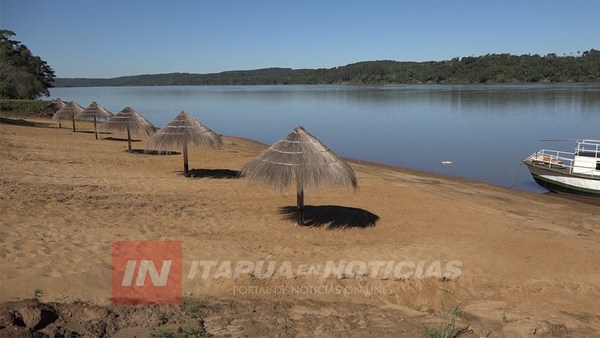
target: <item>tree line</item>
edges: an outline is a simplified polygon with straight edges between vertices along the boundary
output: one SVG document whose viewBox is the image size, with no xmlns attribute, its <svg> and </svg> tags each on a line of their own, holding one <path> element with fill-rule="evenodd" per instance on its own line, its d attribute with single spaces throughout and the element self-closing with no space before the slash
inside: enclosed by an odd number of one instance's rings
<svg viewBox="0 0 600 338">
<path fill-rule="evenodd" d="M 10 39 L 16 34 L 8 30 L 0 30 L 0 99 L 34 99 L 44 95 L 49 96 L 48 88 L 50 88 L 55 77 L 53 69 L 44 61 L 38 56 L 33 55 L 29 49 L 19 41 Z"/>
<path fill-rule="evenodd" d="M 572 55 L 564 55 L 548 54 L 544 56 L 534 55 L 489 54 L 481 56 L 471 56 L 442 61 L 414 62 L 402 62 L 386 60 L 361 62 L 327 69 L 306 69 L 272 68 L 253 70 L 234 71 L 206 74 L 176 73 L 129 76 L 106 79 L 86 79 L 62 78 L 56 79 L 56 86 L 144 86 L 167 85 L 263 85 L 286 84 L 390 84 L 413 83 L 504 83 L 549 82 L 600 82 L 600 51 L 592 49 Z"/>
</svg>

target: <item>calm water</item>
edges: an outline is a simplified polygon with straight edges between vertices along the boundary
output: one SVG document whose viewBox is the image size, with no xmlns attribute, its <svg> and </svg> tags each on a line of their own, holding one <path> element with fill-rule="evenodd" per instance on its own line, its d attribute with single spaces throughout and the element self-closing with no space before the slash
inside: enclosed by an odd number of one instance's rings
<svg viewBox="0 0 600 338">
<path fill-rule="evenodd" d="M 535 185 L 526 168 L 520 164 L 520 159 L 541 148 L 573 149 L 574 142 L 540 141 L 546 139 L 600 138 L 600 84 L 528 84 L 524 85 L 401 85 L 367 86 L 310 85 L 304 86 L 192 86 L 146 87 L 51 88 L 51 98 L 59 97 L 66 101 L 74 100 L 85 107 L 93 100 L 115 113 L 129 105 L 158 126 L 166 124 L 182 110 L 187 111 L 207 126 L 219 133 L 246 137 L 270 144 L 289 133 L 297 125 L 303 125 L 339 155 L 479 180 L 503 186 L 526 190 L 543 191 Z M 445 166 L 440 163 L 445 160 L 453 161 L 453 165 Z"/>
</svg>

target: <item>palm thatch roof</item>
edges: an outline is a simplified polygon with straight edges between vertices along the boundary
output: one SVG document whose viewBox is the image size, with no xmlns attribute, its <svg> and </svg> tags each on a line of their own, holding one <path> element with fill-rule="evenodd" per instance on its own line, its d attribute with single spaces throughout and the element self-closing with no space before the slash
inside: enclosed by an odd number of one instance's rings
<svg viewBox="0 0 600 338">
<path fill-rule="evenodd" d="M 113 114 L 105 108 L 101 106 L 95 102 L 93 102 L 81 112 L 75 116 L 76 119 L 85 120 L 92 120 L 96 121 L 107 120 L 113 116 Z"/>
<path fill-rule="evenodd" d="M 242 168 L 241 173 L 251 181 L 273 185 L 278 191 L 287 188 L 294 176 L 297 184 L 298 191 L 302 191 L 306 188 L 315 188 L 321 185 L 330 185 L 337 188 L 342 187 L 351 187 L 355 189 L 358 187 L 355 174 L 351 166 L 341 159 L 325 145 L 302 127 L 296 127 L 292 132 L 274 144 L 248 163 Z"/>
<path fill-rule="evenodd" d="M 63 108 L 67 105 L 67 102 L 66 102 L 59 98 L 56 98 L 51 101 L 48 107 L 49 108 L 53 110 L 55 112 Z"/>
<path fill-rule="evenodd" d="M 123 132 L 134 134 L 140 134 L 151 135 L 156 132 L 155 126 L 143 116 L 133 109 L 129 107 L 126 107 L 117 114 L 112 117 L 99 128 L 106 131 Z"/>
<path fill-rule="evenodd" d="M 95 138 L 98 139 L 97 121 L 104 121 L 109 119 L 114 115 L 106 109 L 95 102 L 92 102 L 89 106 L 82 111 L 82 112 L 75 116 L 75 119 L 86 120 L 93 120 L 94 124 L 94 128 Z"/>
<path fill-rule="evenodd" d="M 182 111 L 178 116 L 152 136 L 148 142 L 148 147 L 164 150 L 175 148 L 187 147 L 188 145 L 201 146 L 212 148 L 220 148 L 223 144 L 221 137 L 210 129 L 202 124 L 191 116 L 186 112 Z"/>
<path fill-rule="evenodd" d="M 156 148 L 162 150 L 168 150 L 174 147 L 180 147 L 183 151 L 184 175 L 189 178 L 188 157 L 188 145 L 201 146 L 212 148 L 221 148 L 223 144 L 221 137 L 216 133 L 193 118 L 186 112 L 182 111 L 179 115 L 151 137 L 147 144 L 151 148 Z"/>
<path fill-rule="evenodd" d="M 111 118 L 99 128 L 108 131 L 127 132 L 128 150 L 131 154 L 132 151 L 131 138 L 131 134 L 139 134 L 143 133 L 147 135 L 150 135 L 156 132 L 155 126 L 148 120 L 130 107 L 126 107 L 120 112 Z"/>
<path fill-rule="evenodd" d="M 80 106 L 77 102 L 73 101 L 67 103 L 64 107 L 60 109 L 53 115 L 52 119 L 55 120 L 64 120 L 68 119 L 70 120 L 74 118 L 77 114 L 81 113 L 84 109 L 84 108 Z"/>
<path fill-rule="evenodd" d="M 357 180 L 353 169 L 315 137 L 299 125 L 290 134 L 278 141 L 244 166 L 241 171 L 241 175 L 245 176 L 251 181 L 272 185 L 278 190 L 284 190 L 295 177 L 297 189 L 297 221 L 299 225 L 304 225 L 304 189 L 309 188 L 316 188 L 321 185 L 327 184 L 337 188 L 342 187 L 358 188 Z"/>
<path fill-rule="evenodd" d="M 72 120 L 72 128 L 74 133 L 76 131 L 75 120 L 75 116 L 82 112 L 84 108 L 74 101 L 71 101 L 65 105 L 65 106 L 54 113 L 52 119 L 59 121 L 59 127 L 61 127 L 61 121 L 69 119 Z"/>
</svg>

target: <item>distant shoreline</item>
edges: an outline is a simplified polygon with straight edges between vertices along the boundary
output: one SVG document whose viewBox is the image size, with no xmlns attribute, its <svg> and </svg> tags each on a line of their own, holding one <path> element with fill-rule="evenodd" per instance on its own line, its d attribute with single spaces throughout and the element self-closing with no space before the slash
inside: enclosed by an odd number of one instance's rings
<svg viewBox="0 0 600 338">
<path fill-rule="evenodd" d="M 499 83 L 376 83 L 362 84 L 344 83 L 304 84 L 184 84 L 132 85 L 92 85 L 70 86 L 54 86 L 50 88 L 100 88 L 123 87 L 183 87 L 187 86 L 191 87 L 232 86 L 250 87 L 255 86 L 390 86 L 413 85 L 417 86 L 422 85 L 426 86 L 429 85 L 451 86 L 455 85 L 476 86 L 499 86 L 504 85 L 508 86 L 513 85 L 558 85 L 562 84 L 585 85 L 592 85 L 600 83 L 600 81 L 588 82 L 574 82 L 570 81 L 560 82 L 548 82 L 540 81 L 538 82 L 521 82 Z M 61 78 L 61 80 L 69 80 L 71 79 Z M 92 79 L 84 79 L 87 80 L 94 80 Z"/>
<path fill-rule="evenodd" d="M 203 74 L 183 73 L 146 74 L 108 78 L 55 78 L 54 87 L 142 86 L 197 85 L 276 85 L 299 84 L 408 84 L 431 83 L 445 84 L 504 83 L 523 83 L 600 82 L 600 51 L 592 49 L 577 56 L 558 56 L 552 53 L 544 56 L 525 54 L 521 55 L 501 54 L 489 54 L 481 56 L 464 57 L 441 61 L 416 62 L 385 60 L 359 62 L 338 67 L 317 69 L 267 68 L 251 70 L 237 70 Z"/>
</svg>

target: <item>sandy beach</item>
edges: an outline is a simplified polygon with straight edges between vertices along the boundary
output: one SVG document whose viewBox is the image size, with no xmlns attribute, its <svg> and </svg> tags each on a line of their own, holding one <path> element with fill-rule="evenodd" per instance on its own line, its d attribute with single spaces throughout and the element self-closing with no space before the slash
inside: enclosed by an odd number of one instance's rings
<svg viewBox="0 0 600 338">
<path fill-rule="evenodd" d="M 268 146 L 251 140 L 226 136 L 223 150 L 190 149 L 189 158 L 193 178 L 182 176 L 182 155 L 129 154 L 124 134 L 102 134 L 95 140 L 91 124 L 79 123 L 81 132 L 58 128 L 51 120 L 38 119 L 0 125 L 0 336 L 9 337 L 36 331 L 52 336 L 67 329 L 85 336 L 142 336 L 172 331 L 182 336 L 194 329 L 206 336 L 423 336 L 423 328 L 438 325 L 443 311 L 461 306 L 456 325 L 469 328 L 463 337 L 600 336 L 600 221 L 598 204 L 556 195 L 511 190 L 482 183 L 354 160 L 349 161 L 358 176 L 358 191 L 323 189 L 305 192 L 307 226 L 296 225 L 293 210 L 297 199 L 294 188 L 278 193 L 268 186 L 254 185 L 236 175 L 242 166 Z M 183 245 L 183 305 L 120 306 L 111 304 L 111 243 L 123 241 L 181 241 Z M 249 272 L 228 279 L 227 274 L 188 277 L 192 264 L 197 261 L 218 263 L 230 262 L 234 268 L 238 262 L 276 262 L 276 268 L 289 261 L 293 274 L 258 278 Z M 376 273 L 324 277 L 322 273 L 298 273 L 300 265 L 319 266 L 342 261 L 348 263 L 391 262 L 404 264 L 398 273 L 382 268 Z M 146 138 L 135 137 L 134 149 L 145 149 Z M 56 313 L 40 325 L 41 313 Z M 14 312 L 33 318 L 15 321 Z"/>
</svg>

